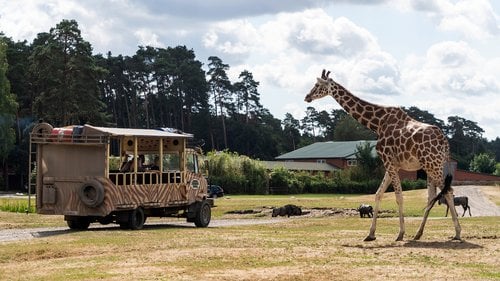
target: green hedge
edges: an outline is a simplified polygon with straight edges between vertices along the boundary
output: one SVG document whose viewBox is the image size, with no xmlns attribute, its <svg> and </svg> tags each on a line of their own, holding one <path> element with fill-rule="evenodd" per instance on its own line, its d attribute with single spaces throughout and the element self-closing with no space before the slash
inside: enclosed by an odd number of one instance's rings
<svg viewBox="0 0 500 281">
<path fill-rule="evenodd" d="M 332 177 L 326 177 L 322 175 L 312 175 L 306 172 L 296 172 L 288 170 L 282 167 L 276 168 L 269 172 L 259 161 L 227 151 L 221 152 L 211 152 L 207 154 L 209 177 L 210 184 L 216 184 L 222 186 L 227 194 L 268 194 L 270 186 L 278 188 L 279 190 L 289 194 L 314 193 L 368 194 L 372 194 L 376 192 L 382 180 L 379 173 L 374 173 L 370 178 L 366 179 L 360 178 L 360 171 L 355 169 L 344 170 L 337 173 Z M 412 190 L 426 187 L 426 180 L 411 181 L 405 180 L 402 183 L 403 190 Z"/>
<path fill-rule="evenodd" d="M 207 156 L 209 176 L 209 183 L 219 185 L 223 188 L 226 193 L 233 194 L 266 194 L 268 190 L 268 175 L 266 169 L 259 161 L 250 159 L 249 157 L 240 155 L 226 151 L 221 152 L 209 152 Z"/>
</svg>

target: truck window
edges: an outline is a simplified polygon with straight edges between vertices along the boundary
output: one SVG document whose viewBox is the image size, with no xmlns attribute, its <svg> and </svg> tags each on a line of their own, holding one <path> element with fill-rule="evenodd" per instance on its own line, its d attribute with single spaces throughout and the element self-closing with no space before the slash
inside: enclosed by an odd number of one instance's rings
<svg viewBox="0 0 500 281">
<path fill-rule="evenodd" d="M 197 159 L 197 158 L 195 154 L 188 154 L 187 157 L 186 161 L 187 168 L 189 171 L 197 173 L 198 172 Z"/>
<path fill-rule="evenodd" d="M 163 172 L 172 171 L 179 171 L 180 169 L 180 159 L 178 154 L 170 153 L 168 153 L 163 155 Z"/>
</svg>

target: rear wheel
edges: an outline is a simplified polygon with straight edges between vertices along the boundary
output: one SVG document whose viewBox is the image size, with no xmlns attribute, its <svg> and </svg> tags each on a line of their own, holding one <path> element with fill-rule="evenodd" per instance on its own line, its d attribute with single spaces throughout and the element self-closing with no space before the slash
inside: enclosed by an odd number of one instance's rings
<svg viewBox="0 0 500 281">
<path fill-rule="evenodd" d="M 146 217 L 145 217 L 143 209 L 140 207 L 131 212 L 129 218 L 128 225 L 130 229 L 134 230 L 138 230 L 143 228 L 145 221 Z"/>
<path fill-rule="evenodd" d="M 207 201 L 205 200 L 201 202 L 199 207 L 196 211 L 196 216 L 194 222 L 197 227 L 206 227 L 209 225 L 211 218 L 211 208 Z"/>
<path fill-rule="evenodd" d="M 72 218 L 67 220 L 67 224 L 70 229 L 77 230 L 87 230 L 90 224 L 90 220 L 88 218 L 84 217 L 79 217 L 81 218 Z"/>
</svg>

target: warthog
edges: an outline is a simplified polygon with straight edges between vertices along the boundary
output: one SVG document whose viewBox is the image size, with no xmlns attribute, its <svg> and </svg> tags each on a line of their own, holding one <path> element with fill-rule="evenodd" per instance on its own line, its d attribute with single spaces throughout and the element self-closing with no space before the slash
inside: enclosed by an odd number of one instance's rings
<svg viewBox="0 0 500 281">
<path fill-rule="evenodd" d="M 276 208 L 274 208 L 272 213 L 272 217 L 283 216 L 289 216 L 287 217 L 294 216 L 298 216 L 302 215 L 302 211 L 300 207 L 299 207 L 295 205 L 289 204 L 282 207 Z"/>
<path fill-rule="evenodd" d="M 357 211 L 358 210 L 360 214 L 361 219 L 362 218 L 366 215 L 368 217 L 373 217 L 373 210 L 372 206 L 366 204 L 362 204 L 358 207 Z"/>
</svg>

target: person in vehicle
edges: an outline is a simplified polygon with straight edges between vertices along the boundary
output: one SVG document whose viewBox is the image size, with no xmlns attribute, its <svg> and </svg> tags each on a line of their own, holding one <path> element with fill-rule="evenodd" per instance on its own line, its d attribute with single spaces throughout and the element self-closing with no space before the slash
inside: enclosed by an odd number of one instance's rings
<svg viewBox="0 0 500 281">
<path fill-rule="evenodd" d="M 142 154 L 138 156 L 137 171 L 139 172 L 143 172 L 147 169 L 146 168 L 144 164 L 145 160 L 145 156 Z"/>
<path fill-rule="evenodd" d="M 127 160 L 131 157 L 129 155 L 125 154 L 125 160 L 122 164 L 120 170 L 120 172 L 128 172 L 130 171 L 133 164 L 133 159 Z"/>
<path fill-rule="evenodd" d="M 159 156 L 155 156 L 154 159 L 153 164 L 151 164 L 150 169 L 151 170 L 159 170 L 159 163 L 160 159 Z"/>
</svg>

